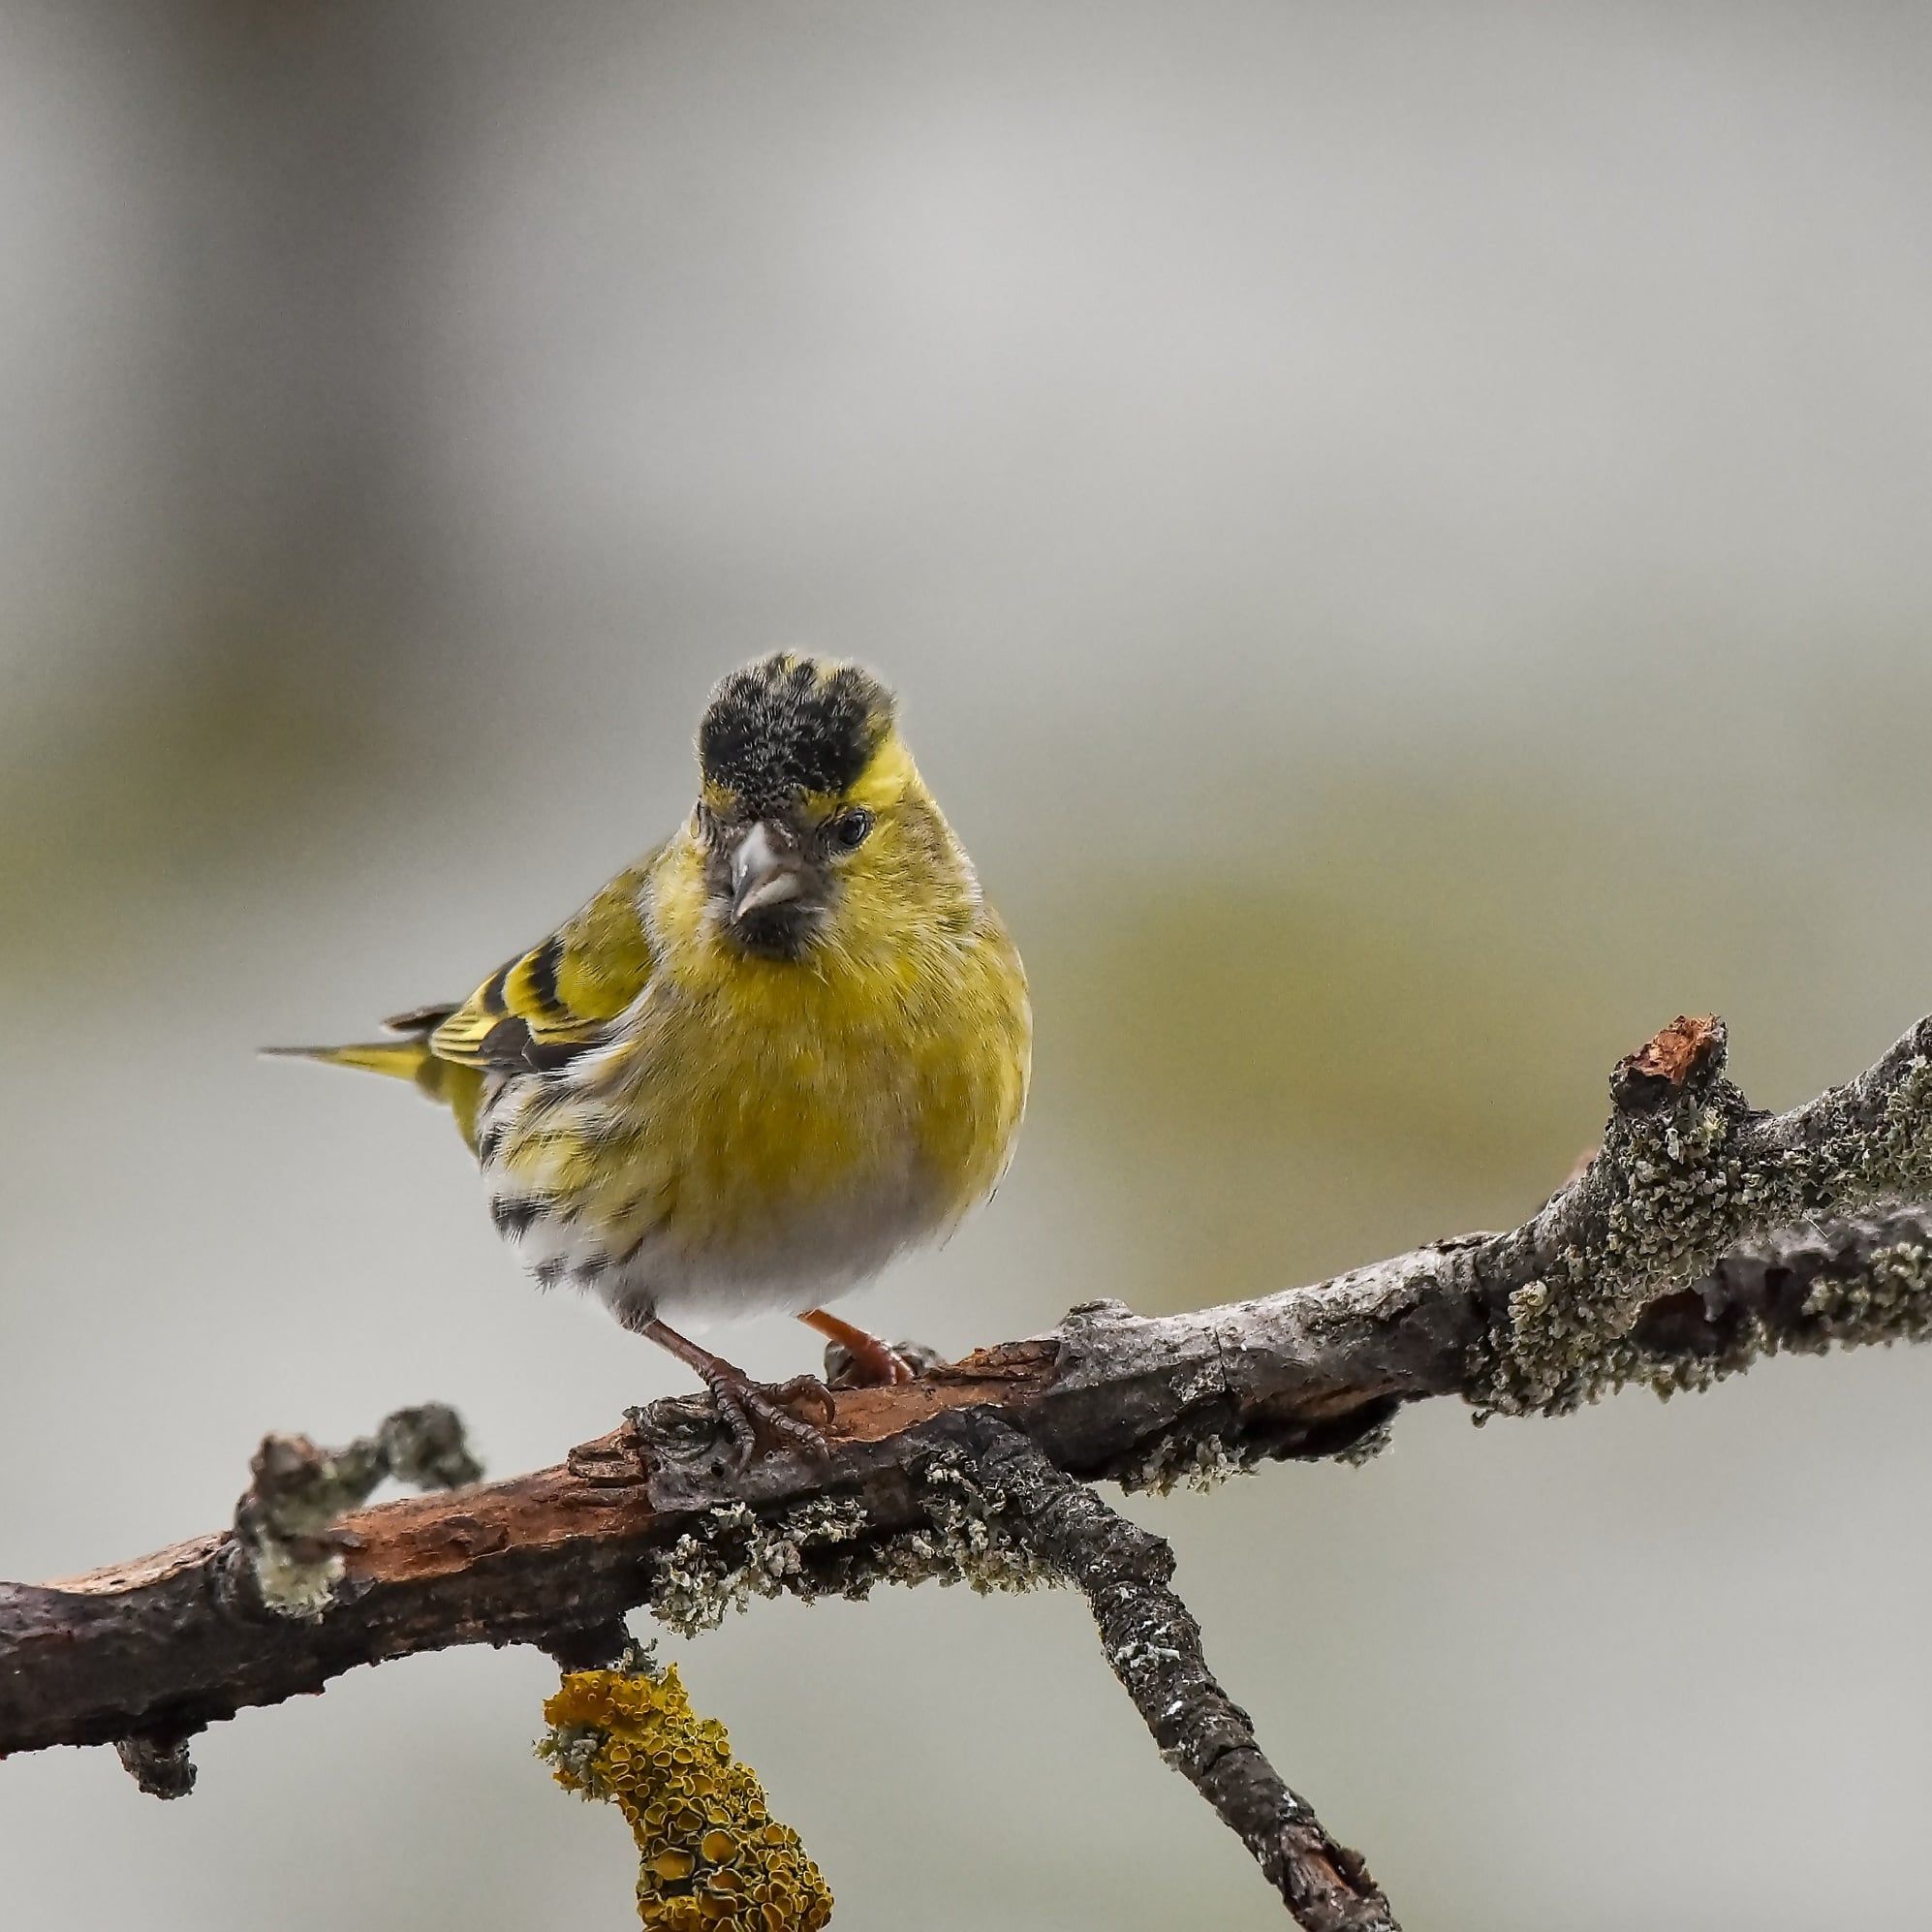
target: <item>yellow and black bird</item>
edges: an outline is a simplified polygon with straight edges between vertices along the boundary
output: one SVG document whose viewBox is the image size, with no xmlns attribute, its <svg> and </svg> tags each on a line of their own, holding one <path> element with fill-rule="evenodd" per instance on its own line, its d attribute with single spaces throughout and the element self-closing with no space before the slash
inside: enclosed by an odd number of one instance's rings
<svg viewBox="0 0 1932 1932">
<path fill-rule="evenodd" d="M 795 1408 L 831 1400 L 813 1377 L 764 1387 L 682 1333 L 684 1325 L 760 1310 L 792 1313 L 847 1348 L 861 1375 L 890 1382 L 912 1374 L 898 1354 L 823 1308 L 911 1245 L 943 1236 L 992 1191 L 1008 1164 L 1027 1095 L 1032 1023 L 1021 959 L 898 734 L 892 693 L 862 668 L 781 652 L 732 672 L 713 692 L 698 732 L 701 794 L 687 822 L 538 945 L 499 968 L 460 1006 L 428 1006 L 389 1020 L 390 1041 L 287 1051 L 408 1079 L 450 1107 L 482 1167 L 493 1219 L 545 1286 L 567 1283 L 598 1293 L 624 1325 L 661 1344 L 703 1377 L 740 1451 L 822 1440 Z"/>
</svg>

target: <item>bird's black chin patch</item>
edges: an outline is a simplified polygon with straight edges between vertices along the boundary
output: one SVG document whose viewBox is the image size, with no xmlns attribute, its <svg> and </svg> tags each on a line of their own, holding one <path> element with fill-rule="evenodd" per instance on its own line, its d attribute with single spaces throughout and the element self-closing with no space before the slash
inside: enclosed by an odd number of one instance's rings
<svg viewBox="0 0 1932 1932">
<path fill-rule="evenodd" d="M 795 961 L 802 956 L 818 931 L 822 916 L 818 908 L 795 902 L 751 911 L 726 920 L 725 930 L 744 951 L 762 958 Z"/>
</svg>

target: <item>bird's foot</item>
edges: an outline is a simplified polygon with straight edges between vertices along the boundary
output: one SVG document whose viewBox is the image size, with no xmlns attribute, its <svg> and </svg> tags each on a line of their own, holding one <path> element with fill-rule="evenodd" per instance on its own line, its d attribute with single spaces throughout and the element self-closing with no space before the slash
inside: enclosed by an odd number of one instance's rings
<svg viewBox="0 0 1932 1932">
<path fill-rule="evenodd" d="M 764 1454 L 794 1450 L 820 1461 L 831 1453 L 823 1429 L 795 1413 L 795 1405 L 815 1408 L 826 1425 L 836 1418 L 836 1402 L 825 1383 L 815 1376 L 801 1375 L 777 1385 L 758 1383 L 737 1369 L 722 1363 L 702 1372 L 720 1418 L 732 1440 L 740 1472 Z"/>
<path fill-rule="evenodd" d="M 942 1359 L 936 1352 L 915 1343 L 890 1344 L 823 1309 L 814 1309 L 799 1317 L 805 1324 L 828 1339 L 825 1356 L 827 1382 L 835 1388 L 894 1386 L 913 1382 Z"/>
<path fill-rule="evenodd" d="M 776 1385 L 755 1382 L 744 1371 L 667 1325 L 648 1307 L 618 1312 L 627 1326 L 659 1344 L 697 1373 L 710 1391 L 716 1413 L 733 1442 L 740 1473 L 762 1454 L 794 1450 L 819 1460 L 830 1454 L 823 1429 L 793 1412 L 801 1404 L 815 1408 L 827 1425 L 837 1415 L 832 1394 L 819 1378 L 803 1375 Z"/>
<path fill-rule="evenodd" d="M 892 1344 L 865 1335 L 866 1348 L 856 1348 L 843 1339 L 828 1344 L 826 1351 L 826 1381 L 834 1389 L 898 1386 L 914 1382 L 946 1359 L 937 1351 L 920 1344 L 903 1340 Z"/>
</svg>

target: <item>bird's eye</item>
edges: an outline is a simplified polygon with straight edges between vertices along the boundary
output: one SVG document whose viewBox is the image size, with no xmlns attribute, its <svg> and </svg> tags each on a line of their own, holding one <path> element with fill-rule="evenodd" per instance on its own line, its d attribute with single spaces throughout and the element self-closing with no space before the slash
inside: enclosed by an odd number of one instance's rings
<svg viewBox="0 0 1932 1932">
<path fill-rule="evenodd" d="M 861 845 L 873 828 L 874 821 L 872 814 L 862 808 L 856 808 L 837 816 L 828 827 L 830 843 L 837 849 L 851 851 Z"/>
</svg>

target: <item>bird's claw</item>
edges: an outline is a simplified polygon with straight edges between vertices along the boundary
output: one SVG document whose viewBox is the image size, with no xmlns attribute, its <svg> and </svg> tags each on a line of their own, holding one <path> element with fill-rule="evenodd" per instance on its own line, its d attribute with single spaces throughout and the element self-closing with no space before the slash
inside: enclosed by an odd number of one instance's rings
<svg viewBox="0 0 1932 1932">
<path fill-rule="evenodd" d="M 777 1385 L 762 1384 L 740 1375 L 715 1374 L 706 1378 L 720 1418 L 733 1441 L 739 1471 L 749 1467 L 761 1454 L 795 1450 L 814 1460 L 824 1460 L 831 1453 L 823 1429 L 793 1413 L 793 1404 L 808 1404 L 817 1409 L 827 1425 L 836 1418 L 836 1400 L 820 1378 L 803 1374 Z"/>
<path fill-rule="evenodd" d="M 835 1396 L 821 1378 L 808 1373 L 795 1376 L 777 1386 L 776 1394 L 788 1401 L 799 1400 L 808 1402 L 819 1410 L 826 1424 L 836 1419 L 837 1406 Z"/>
</svg>

